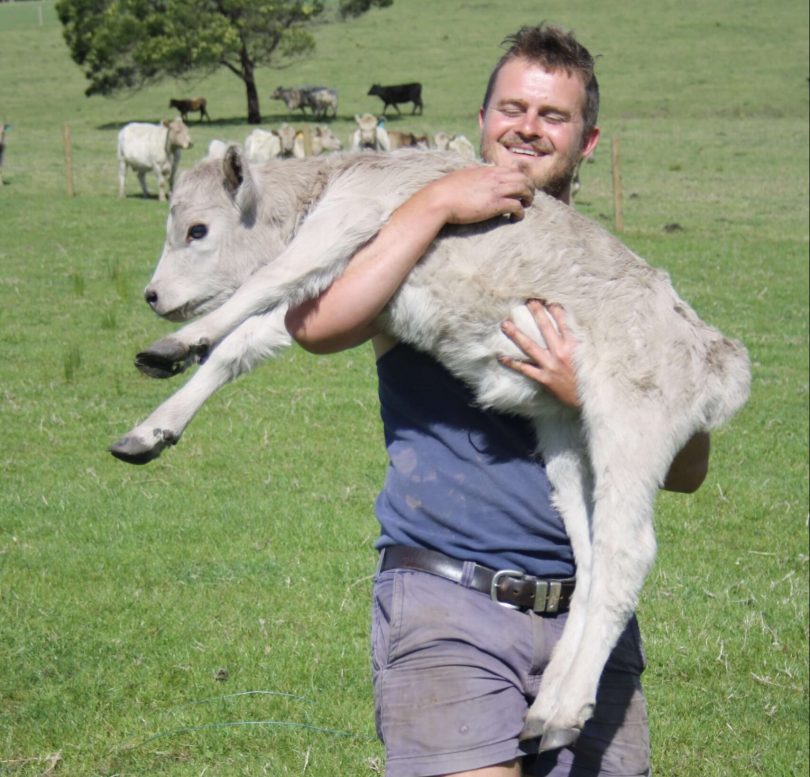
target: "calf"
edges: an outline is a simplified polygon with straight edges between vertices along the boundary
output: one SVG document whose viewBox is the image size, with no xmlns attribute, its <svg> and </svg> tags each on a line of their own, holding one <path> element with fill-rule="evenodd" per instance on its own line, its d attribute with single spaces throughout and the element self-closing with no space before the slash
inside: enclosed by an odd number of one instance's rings
<svg viewBox="0 0 810 777">
<path fill-rule="evenodd" d="M 297 133 L 291 125 L 284 123 L 276 130 L 270 130 L 254 129 L 247 137 L 245 143 L 245 154 L 249 161 L 256 163 L 266 162 L 271 159 L 278 158 L 300 157 L 304 154 L 297 145 Z"/>
<path fill-rule="evenodd" d="M 437 149 L 443 151 L 449 150 L 454 151 L 463 157 L 472 160 L 477 158 L 476 152 L 474 147 L 467 137 L 462 134 L 454 134 L 452 136 L 445 132 L 441 131 L 434 134 L 434 144 Z"/>
<path fill-rule="evenodd" d="M 330 114 L 334 117 L 337 113 L 337 92 L 333 89 L 321 86 L 303 86 L 288 88 L 278 86 L 271 95 L 271 98 L 283 100 L 289 111 L 300 110 L 306 114 L 306 109 L 310 109 L 316 118 L 324 118 Z"/>
<path fill-rule="evenodd" d="M 384 101 L 383 116 L 389 105 L 393 105 L 398 114 L 401 112 L 397 104 L 409 102 L 413 103 L 412 115 L 416 113 L 418 107 L 420 115 L 423 109 L 423 105 L 421 97 L 422 85 L 417 82 L 404 84 L 388 86 L 382 86 L 378 84 L 373 85 L 367 94 L 370 96 L 377 96 Z"/>
<path fill-rule="evenodd" d="M 199 123 L 205 117 L 210 123 L 211 119 L 207 111 L 207 100 L 203 96 L 190 99 L 170 99 L 169 104 L 169 108 L 175 108 L 179 111 L 184 123 L 188 120 L 188 112 L 199 111 Z"/>
<path fill-rule="evenodd" d="M 296 132 L 293 156 L 300 159 L 312 155 L 316 156 L 325 152 L 338 151 L 342 149 L 342 143 L 332 130 L 324 125 L 314 125 L 311 131 L 307 128 Z M 309 133 L 309 138 L 305 137 Z"/>
<path fill-rule="evenodd" d="M 389 130 L 388 133 L 390 149 L 395 150 L 401 148 L 415 147 L 422 148 L 428 148 L 428 137 L 425 135 L 415 135 L 414 133 L 394 130 Z"/>
<path fill-rule="evenodd" d="M 480 405 L 525 417 L 535 425 L 538 443 L 575 556 L 578 575 L 565 630 L 542 677 L 538 695 L 526 717 L 524 737 L 542 736 L 541 751 L 571 744 L 593 712 L 598 682 L 607 659 L 631 615 L 656 550 L 651 507 L 674 456 L 695 433 L 726 423 L 748 398 L 751 368 L 744 348 L 704 323 L 674 291 L 666 274 L 652 268 L 597 224 L 551 197 L 538 193 L 522 220 L 493 219 L 480 224 L 445 227 L 377 320 L 381 331 L 435 357 L 472 388 Z M 283 325 L 284 308 L 317 296 L 337 278 L 358 249 L 372 239 L 395 209 L 417 190 L 445 173 L 471 164 L 457 156 L 428 151 L 334 155 L 251 167 L 235 146 L 220 160 L 205 160 L 182 177 L 170 210 L 163 254 L 145 296 L 154 311 L 174 321 L 207 314 L 137 355 L 137 365 L 149 375 L 168 378 L 200 356 L 207 359 L 186 386 L 110 450 L 121 459 L 143 464 L 175 441 L 207 396 L 226 382 L 290 343 Z M 561 405 L 538 384 L 500 365 L 499 355 L 524 356 L 499 329 L 504 318 L 512 318 L 542 345 L 542 337 L 523 303 L 529 297 L 563 304 L 577 347 L 574 363 L 582 406 L 579 412 Z"/>
<path fill-rule="evenodd" d="M 314 87 L 303 92 L 302 97 L 304 104 L 311 108 L 314 116 L 318 118 L 336 117 L 337 113 L 338 99 L 336 90 L 323 87 Z"/>
<path fill-rule="evenodd" d="M 387 151 L 391 150 L 390 140 L 387 132 L 374 115 L 368 114 L 354 115 L 358 127 L 352 134 L 350 138 L 350 150 L 355 151 L 366 149 L 370 150 Z"/>
<path fill-rule="evenodd" d="M 119 166 L 119 181 L 118 196 L 122 199 L 125 195 L 125 180 L 126 170 L 129 166 L 136 172 L 144 197 L 150 197 L 145 180 L 146 172 L 155 172 L 158 185 L 158 197 L 161 202 L 166 200 L 164 179 L 168 175 L 168 189 L 172 188 L 182 149 L 191 148 L 192 142 L 188 128 L 180 117 L 169 122 L 163 121 L 156 125 L 144 123 L 129 123 L 118 134 L 117 155 Z"/>
</svg>

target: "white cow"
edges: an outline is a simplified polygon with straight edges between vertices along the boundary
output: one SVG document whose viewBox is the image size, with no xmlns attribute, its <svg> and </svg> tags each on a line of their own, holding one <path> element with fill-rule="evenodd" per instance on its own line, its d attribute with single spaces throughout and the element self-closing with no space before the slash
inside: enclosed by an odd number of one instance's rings
<svg viewBox="0 0 810 777">
<path fill-rule="evenodd" d="M 306 155 L 312 155 L 316 156 L 322 153 L 327 152 L 338 151 L 342 149 L 342 144 L 338 137 L 330 128 L 325 125 L 314 125 L 310 133 L 308 128 L 296 132 L 293 152 L 293 156 L 299 159 L 303 159 Z M 307 141 L 305 136 L 309 131 L 309 150 L 307 147 Z"/>
<path fill-rule="evenodd" d="M 251 162 L 256 163 L 262 163 L 281 156 L 281 140 L 277 132 L 273 130 L 265 130 L 257 128 L 251 131 L 251 133 L 246 137 L 244 146 L 246 158 Z"/>
<path fill-rule="evenodd" d="M 358 127 L 352 134 L 350 138 L 350 150 L 355 151 L 365 149 L 385 151 L 391 151 L 391 146 L 387 131 L 378 121 L 377 117 L 367 113 L 362 115 L 354 115 Z"/>
<path fill-rule="evenodd" d="M 245 152 L 249 161 L 256 163 L 264 162 L 277 158 L 285 158 L 299 155 L 296 145 L 296 130 L 287 123 L 282 123 L 278 130 L 270 130 L 254 129 L 247 137 L 245 143 Z M 299 156 L 303 156 L 302 150 Z"/>
<path fill-rule="evenodd" d="M 446 228 L 378 319 L 383 332 L 431 354 L 474 389 L 479 404 L 526 417 L 536 425 L 538 443 L 576 559 L 577 580 L 566 628 L 546 670 L 525 724 L 525 737 L 542 735 L 541 750 L 570 744 L 593 712 L 598 681 L 607 658 L 635 608 L 642 584 L 655 556 L 652 504 L 676 452 L 699 430 L 710 430 L 729 420 L 747 399 L 751 374 L 745 348 L 704 323 L 674 291 L 666 274 L 650 267 L 597 224 L 554 199 L 539 193 L 521 221 L 494 219 L 482 224 Z M 284 307 L 316 296 L 333 282 L 359 247 L 371 239 L 396 207 L 416 190 L 446 172 L 471 164 L 454 154 L 425 151 L 331 155 L 252 168 L 234 146 L 222 160 L 203 162 L 182 177 L 170 211 L 163 254 L 146 292 L 147 302 L 161 315 L 177 320 L 212 311 L 137 355 L 137 364 L 148 374 L 167 378 L 201 355 L 208 358 L 183 389 L 110 449 L 119 458 L 142 464 L 173 442 L 212 391 L 290 343 L 283 325 Z M 543 341 L 523 303 L 529 297 L 562 304 L 577 344 L 575 367 L 582 405 L 579 413 L 563 406 L 535 383 L 499 364 L 498 355 L 523 356 L 499 327 L 508 316 Z"/>
<path fill-rule="evenodd" d="M 443 151 L 448 150 L 453 151 L 468 159 L 473 160 L 477 158 L 476 149 L 466 136 L 462 134 L 454 134 L 452 136 L 445 132 L 441 131 L 434 134 L 434 144 L 437 149 Z"/>
<path fill-rule="evenodd" d="M 182 150 L 192 147 L 191 135 L 188 128 L 181 118 L 176 118 L 171 121 L 163 121 L 156 125 L 145 123 L 130 123 L 123 127 L 118 136 L 117 155 L 119 166 L 119 181 L 118 196 L 122 199 L 125 195 L 125 182 L 126 170 L 128 166 L 136 172 L 144 197 L 150 197 L 145 180 L 146 172 L 154 172 L 157 179 L 159 201 L 166 201 L 164 178 L 168 176 L 168 189 L 172 188 Z"/>
</svg>

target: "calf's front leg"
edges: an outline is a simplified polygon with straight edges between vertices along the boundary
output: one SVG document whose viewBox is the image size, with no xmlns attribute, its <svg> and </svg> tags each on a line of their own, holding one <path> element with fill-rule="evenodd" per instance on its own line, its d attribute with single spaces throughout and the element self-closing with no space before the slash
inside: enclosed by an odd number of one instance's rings
<svg viewBox="0 0 810 777">
<path fill-rule="evenodd" d="M 240 326 L 219 345 L 190 380 L 161 405 L 145 420 L 110 446 L 109 452 L 117 458 L 130 464 L 145 464 L 159 457 L 166 448 L 176 444 L 192 419 L 210 397 L 223 386 L 240 375 L 248 372 L 263 361 L 273 357 L 292 342 L 284 326 L 285 306 L 263 316 L 252 317 Z"/>
</svg>

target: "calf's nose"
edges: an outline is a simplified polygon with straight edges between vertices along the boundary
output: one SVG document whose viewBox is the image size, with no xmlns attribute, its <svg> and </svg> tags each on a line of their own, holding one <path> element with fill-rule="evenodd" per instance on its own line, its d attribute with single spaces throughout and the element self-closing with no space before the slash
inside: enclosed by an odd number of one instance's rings
<svg viewBox="0 0 810 777">
<path fill-rule="evenodd" d="M 156 306 L 158 299 L 158 293 L 153 289 L 147 288 L 144 293 L 145 300 L 148 305 L 153 308 Z"/>
</svg>

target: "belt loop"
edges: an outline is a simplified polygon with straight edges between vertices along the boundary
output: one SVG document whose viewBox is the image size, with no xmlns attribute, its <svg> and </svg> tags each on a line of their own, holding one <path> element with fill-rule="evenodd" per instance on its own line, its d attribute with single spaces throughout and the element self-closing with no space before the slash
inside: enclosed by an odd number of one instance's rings
<svg viewBox="0 0 810 777">
<path fill-rule="evenodd" d="M 562 584 L 558 581 L 550 581 L 548 588 L 548 592 L 546 600 L 546 612 L 551 613 L 555 613 L 559 610 L 559 605 L 562 589 Z"/>
<path fill-rule="evenodd" d="M 378 558 L 377 564 L 375 572 L 375 578 L 380 576 L 386 552 L 386 548 L 383 548 L 380 552 Z"/>
<path fill-rule="evenodd" d="M 534 603 L 532 607 L 532 610 L 537 613 L 543 613 L 548 611 L 547 606 L 549 585 L 547 581 L 539 579 L 535 581 L 535 586 Z"/>
</svg>

